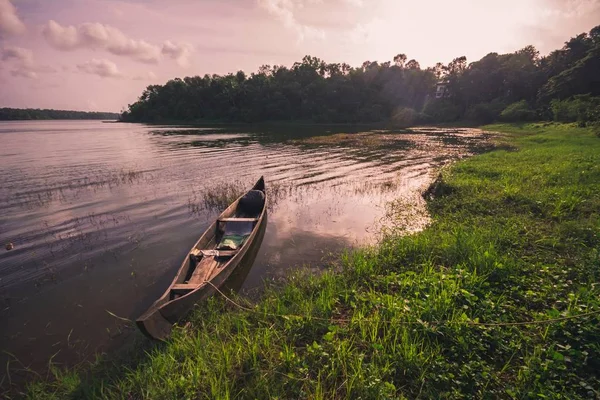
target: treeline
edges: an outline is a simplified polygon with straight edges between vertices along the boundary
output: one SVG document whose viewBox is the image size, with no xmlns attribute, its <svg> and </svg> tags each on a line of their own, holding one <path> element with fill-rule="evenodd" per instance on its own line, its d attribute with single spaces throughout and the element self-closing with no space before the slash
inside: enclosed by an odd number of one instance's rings
<svg viewBox="0 0 600 400">
<path fill-rule="evenodd" d="M 356 69 L 344 63 L 327 63 L 319 58 L 308 56 L 291 67 L 266 65 L 248 76 L 242 71 L 224 76 L 210 75 L 172 79 L 163 85 L 151 85 L 146 88 L 137 102 L 131 104 L 121 117 L 123 121 L 142 122 L 218 120 L 253 122 L 271 120 L 286 120 L 342 123 L 373 122 L 392 120 L 404 124 L 420 122 L 448 122 L 466 119 L 484 123 L 500 119 L 507 121 L 541 119 L 578 120 L 584 122 L 599 119 L 600 71 L 600 26 L 567 41 L 563 47 L 542 58 L 532 45 L 510 54 L 490 53 L 478 61 L 468 64 L 466 57 L 458 57 L 448 64 L 439 63 L 434 67 L 423 69 L 416 60 L 408 60 L 405 54 L 399 54 L 391 61 L 382 63 L 367 61 Z"/>
<path fill-rule="evenodd" d="M 39 109 L 26 109 L 0 108 L 0 120 L 6 121 L 9 120 L 81 120 L 85 119 L 102 120 L 117 120 L 121 115 L 116 113 L 94 112 L 87 112 L 63 110 Z"/>
</svg>

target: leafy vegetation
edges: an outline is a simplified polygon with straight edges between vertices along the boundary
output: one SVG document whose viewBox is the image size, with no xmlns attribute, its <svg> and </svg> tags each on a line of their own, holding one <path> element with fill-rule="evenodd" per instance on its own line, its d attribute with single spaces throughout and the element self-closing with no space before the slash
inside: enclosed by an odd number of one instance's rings
<svg viewBox="0 0 600 400">
<path fill-rule="evenodd" d="M 564 122 L 578 122 L 582 124 L 585 124 L 591 121 L 600 121 L 600 97 L 592 97 L 589 95 L 579 95 L 567 100 L 553 100 L 551 104 L 552 112 L 555 121 Z"/>
<path fill-rule="evenodd" d="M 529 105 L 525 100 L 521 100 L 512 104 L 508 106 L 501 112 L 499 117 L 502 121 L 509 122 L 529 121 L 533 121 L 537 119 L 537 114 Z"/>
<path fill-rule="evenodd" d="M 506 105 L 502 99 L 497 99 L 489 103 L 483 103 L 477 104 L 469 109 L 464 117 L 468 120 L 483 124 L 488 124 L 499 119 L 500 116 L 505 109 Z"/>
<path fill-rule="evenodd" d="M 524 125 L 493 125 L 489 129 L 506 133 L 498 150 L 459 162 L 441 174 L 429 194 L 433 222 L 425 231 L 409 236 L 389 235 L 376 247 L 353 252 L 320 276 L 308 275 L 295 276 L 281 287 L 269 287 L 257 305 L 236 297 L 237 306 L 218 297 L 198 307 L 190 319 L 192 325 L 179 329 L 168 343 L 135 355 L 127 364 L 99 364 L 87 374 L 54 370 L 57 380 L 30 384 L 25 397 L 33 399 L 94 398 L 138 399 L 189 398 L 450 398 L 543 398 L 584 399 L 597 397 L 600 392 L 600 252 L 600 140 L 587 128 L 549 123 Z"/>
<path fill-rule="evenodd" d="M 5 120 L 75 120 L 88 119 L 111 120 L 116 120 L 119 118 L 119 114 L 115 113 L 95 112 L 72 111 L 43 109 L 24 109 L 0 108 L 0 121 Z"/>
<path fill-rule="evenodd" d="M 462 106 L 452 99 L 448 98 L 444 99 L 429 99 L 426 103 L 424 107 L 423 113 L 427 116 L 430 121 L 437 122 L 454 122 L 460 120 L 463 114 L 463 110 Z"/>
<path fill-rule="evenodd" d="M 600 26 L 569 40 L 562 48 L 542 57 L 532 45 L 510 54 L 491 53 L 468 65 L 466 57 L 458 57 L 448 64 L 437 63 L 434 67 L 423 69 L 416 60 L 407 61 L 406 55 L 400 53 L 391 61 L 381 63 L 366 61 L 359 67 L 354 68 L 345 63 L 328 63 L 316 57 L 307 56 L 291 67 L 263 65 L 257 72 L 248 75 L 242 71 L 224 76 L 214 75 L 196 76 L 170 80 L 165 85 L 149 85 L 136 103 L 131 104 L 121 117 L 123 121 L 142 122 L 186 121 L 241 121 L 252 122 L 269 120 L 344 123 L 391 121 L 402 126 L 412 123 L 435 122 L 451 122 L 468 119 L 481 123 L 487 123 L 498 119 L 505 107 L 512 105 L 513 109 L 506 111 L 505 122 L 521 118 L 526 122 L 537 118 L 552 119 L 550 104 L 553 99 L 564 100 L 580 94 L 600 95 Z M 445 89 L 436 96 L 437 85 L 442 84 Z"/>
</svg>

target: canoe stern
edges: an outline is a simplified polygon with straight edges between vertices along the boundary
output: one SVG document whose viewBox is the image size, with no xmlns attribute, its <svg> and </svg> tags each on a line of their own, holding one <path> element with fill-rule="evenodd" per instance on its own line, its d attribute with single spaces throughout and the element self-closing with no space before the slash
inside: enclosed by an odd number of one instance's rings
<svg viewBox="0 0 600 400">
<path fill-rule="evenodd" d="M 138 327 L 148 338 L 162 340 L 166 340 L 169 336 L 172 330 L 173 324 L 163 317 L 158 309 L 155 309 L 145 314 L 135 321 Z"/>
</svg>

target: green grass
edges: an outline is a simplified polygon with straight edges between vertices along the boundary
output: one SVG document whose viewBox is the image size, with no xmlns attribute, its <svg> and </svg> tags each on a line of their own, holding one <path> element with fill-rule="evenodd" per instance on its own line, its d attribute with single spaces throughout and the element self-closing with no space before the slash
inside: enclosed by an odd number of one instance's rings
<svg viewBox="0 0 600 400">
<path fill-rule="evenodd" d="M 96 398 L 138 399 L 321 398 L 358 399 L 401 398 L 542 398 L 583 399 L 600 397 L 600 319 L 598 315 L 543 324 L 512 326 L 487 326 L 480 323 L 540 321 L 600 310 L 600 258 L 598 233 L 600 226 L 600 139 L 589 130 L 566 125 L 494 125 L 486 128 L 507 133 L 499 150 L 464 160 L 444 171 L 429 206 L 434 223 L 423 232 L 407 237 L 388 236 L 379 246 L 345 255 L 333 269 L 319 276 L 299 275 L 280 288 L 267 288 L 264 298 L 248 312 L 216 298 L 199 307 L 191 318 L 191 327 L 178 329 L 168 343 L 141 353 L 127 364 L 98 367 L 90 371 L 56 371 L 57 379 L 29 384 L 24 396 L 31 399 Z"/>
</svg>

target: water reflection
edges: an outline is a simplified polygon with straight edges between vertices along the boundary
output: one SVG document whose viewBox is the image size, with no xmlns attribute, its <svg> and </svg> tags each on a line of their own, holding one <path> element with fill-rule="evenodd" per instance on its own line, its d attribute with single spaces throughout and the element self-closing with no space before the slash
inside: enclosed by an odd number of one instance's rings
<svg viewBox="0 0 600 400">
<path fill-rule="evenodd" d="M 215 216 L 232 200 L 264 174 L 270 199 L 268 227 L 253 268 L 239 271 L 233 285 L 254 294 L 264 280 L 282 279 L 292 268 L 321 268 L 331 255 L 356 245 L 375 242 L 383 228 L 417 230 L 427 223 L 427 215 L 403 214 L 398 210 L 424 210 L 420 193 L 430 182 L 431 170 L 450 161 L 479 151 L 487 146 L 486 136 L 474 130 L 420 128 L 398 132 L 349 130 L 345 127 L 163 127 L 92 122 L 45 122 L 0 123 L 4 146 L 0 151 L 0 242 L 13 242 L 16 249 L 0 254 L 0 332 L 3 348 L 16 356 L 24 366 L 42 370 L 53 353 L 55 362 L 72 364 L 99 351 L 109 350 L 133 333 L 126 324 L 107 313 L 134 319 L 166 289 L 182 258 Z M 327 137 L 346 133 L 347 139 L 333 143 Z M 0 363 L 6 365 L 7 355 Z"/>
</svg>

